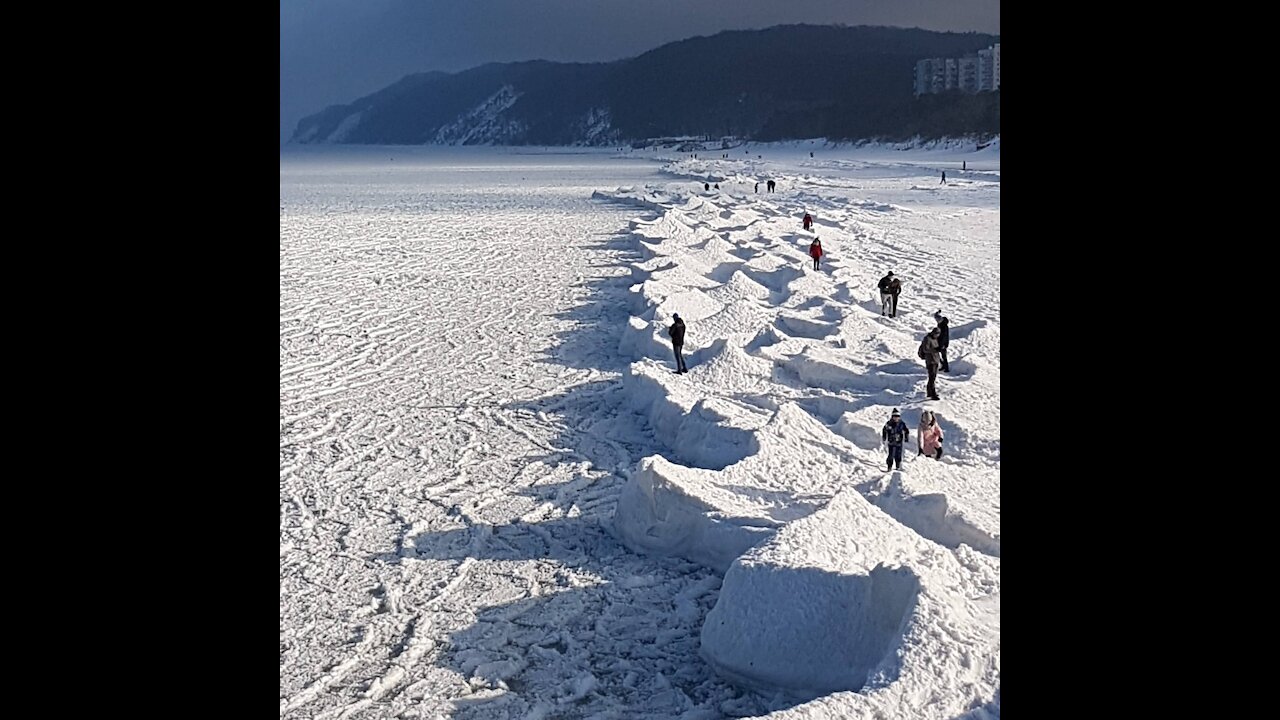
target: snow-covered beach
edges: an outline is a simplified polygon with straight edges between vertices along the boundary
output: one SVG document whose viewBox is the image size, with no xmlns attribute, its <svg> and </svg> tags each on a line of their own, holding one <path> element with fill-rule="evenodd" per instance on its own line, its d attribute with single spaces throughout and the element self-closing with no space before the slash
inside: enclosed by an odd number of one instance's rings
<svg viewBox="0 0 1280 720">
<path fill-rule="evenodd" d="M 1000 462 L 999 147 L 855 148 L 805 141 L 690 153 L 648 150 L 374 147 L 284 148 L 281 157 L 281 670 L 281 717 L 669 718 L 772 717 L 999 717 Z M 925 371 L 915 351 L 938 309 L 951 320 L 950 372 L 938 376 L 940 401 L 924 401 Z M 902 471 L 886 473 L 879 431 L 896 407 L 912 430 Z M 946 436 L 941 460 L 915 455 L 916 423 L 923 408 L 935 411 Z M 882 317 L 876 281 L 891 269 L 905 284 L 897 318 Z M 666 328 L 675 312 L 686 319 L 688 374 L 676 375 Z M 816 234 L 827 253 L 816 272 L 805 251 Z"/>
</svg>

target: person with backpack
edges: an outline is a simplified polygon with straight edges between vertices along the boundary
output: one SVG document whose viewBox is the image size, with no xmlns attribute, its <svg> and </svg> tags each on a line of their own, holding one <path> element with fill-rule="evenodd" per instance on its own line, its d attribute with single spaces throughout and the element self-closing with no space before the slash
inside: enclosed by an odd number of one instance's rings
<svg viewBox="0 0 1280 720">
<path fill-rule="evenodd" d="M 823 254 L 823 251 L 820 239 L 819 240 L 816 236 L 809 247 L 809 254 L 813 259 L 813 268 L 816 272 L 819 268 L 820 259 Z"/>
<path fill-rule="evenodd" d="M 943 432 L 937 421 L 935 413 L 927 410 L 922 412 L 917 434 L 918 450 L 918 455 L 926 455 L 935 459 L 941 459 Z"/>
<path fill-rule="evenodd" d="M 918 349 L 918 356 L 924 361 L 928 375 L 927 392 L 927 398 L 931 400 L 939 400 L 936 390 L 936 378 L 940 363 L 938 348 L 938 339 L 940 332 L 939 328 L 935 327 L 925 336 Z"/>
<path fill-rule="evenodd" d="M 888 453 L 886 471 L 893 470 L 895 465 L 897 469 L 901 470 L 903 443 L 909 439 L 909 427 L 901 420 L 900 411 L 894 409 L 889 420 L 882 429 L 882 445 L 887 445 Z"/>
<path fill-rule="evenodd" d="M 889 290 L 890 283 L 894 280 L 894 274 L 891 270 L 887 275 L 880 279 L 878 286 L 881 296 L 882 312 L 882 316 L 887 315 L 891 308 L 891 304 L 893 300 L 892 296 Z"/>
<path fill-rule="evenodd" d="M 949 372 L 949 365 L 947 357 L 947 349 L 949 345 L 949 320 L 939 311 L 935 312 L 934 317 L 940 332 L 938 340 L 940 357 L 940 368 L 942 372 Z"/>
<path fill-rule="evenodd" d="M 810 230 L 813 222 L 812 218 L 810 214 L 806 212 L 803 217 L 802 222 L 803 229 L 806 231 Z"/>
<path fill-rule="evenodd" d="M 679 374 L 687 373 L 687 369 L 682 351 L 686 329 L 685 323 L 678 314 L 673 314 L 673 324 L 667 329 L 667 333 L 672 341 L 677 364 L 677 369 L 675 372 Z"/>
</svg>

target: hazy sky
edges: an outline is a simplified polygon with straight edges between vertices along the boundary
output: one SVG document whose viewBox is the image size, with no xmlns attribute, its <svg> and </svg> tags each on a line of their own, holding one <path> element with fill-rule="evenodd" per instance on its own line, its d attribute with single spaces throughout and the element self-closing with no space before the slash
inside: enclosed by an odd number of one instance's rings
<svg viewBox="0 0 1280 720">
<path fill-rule="evenodd" d="M 432 70 L 455 72 L 489 62 L 506 62 L 536 59 L 593 62 L 632 57 L 671 41 L 733 29 L 759 29 L 781 24 L 861 24 L 1000 33 L 1000 0 L 280 0 L 280 60 L 281 142 L 285 141 L 301 118 L 333 104 L 344 104 L 382 88 L 408 74 Z"/>
</svg>

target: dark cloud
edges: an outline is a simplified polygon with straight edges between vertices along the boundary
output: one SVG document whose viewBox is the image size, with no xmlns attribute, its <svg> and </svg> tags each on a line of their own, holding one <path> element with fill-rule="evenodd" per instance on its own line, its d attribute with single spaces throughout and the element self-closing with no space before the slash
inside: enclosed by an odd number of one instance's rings
<svg viewBox="0 0 1280 720">
<path fill-rule="evenodd" d="M 282 143 L 290 135 L 298 120 L 329 105 L 345 103 L 380 89 L 408 74 L 430 70 L 457 71 L 485 63 L 540 59 L 559 61 L 605 61 L 634 56 L 668 42 L 733 29 L 756 29 L 791 23 L 901 26 L 940 30 L 999 32 L 1000 0 L 280 0 L 280 86 Z"/>
</svg>

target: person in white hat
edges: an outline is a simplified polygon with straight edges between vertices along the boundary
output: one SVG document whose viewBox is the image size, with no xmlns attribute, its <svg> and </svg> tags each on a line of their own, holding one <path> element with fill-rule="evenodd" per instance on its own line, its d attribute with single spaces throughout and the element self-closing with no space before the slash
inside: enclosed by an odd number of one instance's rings
<svg viewBox="0 0 1280 720">
<path fill-rule="evenodd" d="M 882 430 L 882 442 L 888 446 L 887 471 L 893 470 L 896 464 L 896 469 L 901 470 L 903 445 L 909 438 L 909 428 L 902 419 L 899 411 L 895 409 L 891 412 L 891 417 Z"/>
</svg>

